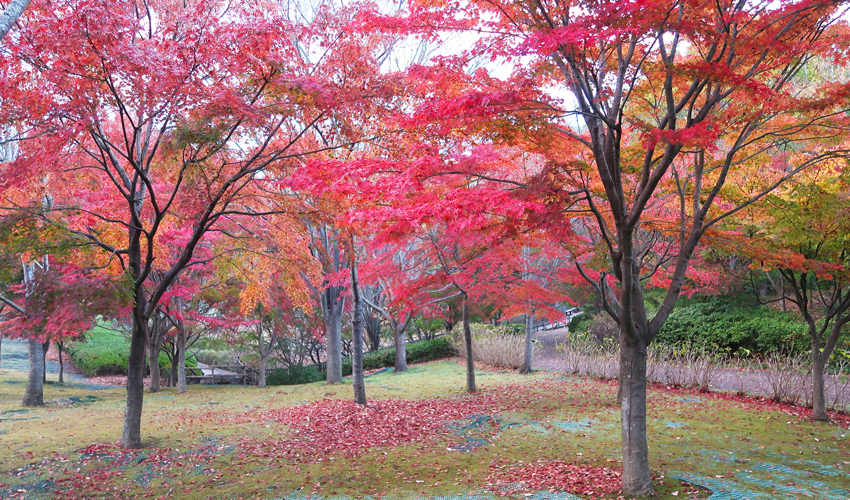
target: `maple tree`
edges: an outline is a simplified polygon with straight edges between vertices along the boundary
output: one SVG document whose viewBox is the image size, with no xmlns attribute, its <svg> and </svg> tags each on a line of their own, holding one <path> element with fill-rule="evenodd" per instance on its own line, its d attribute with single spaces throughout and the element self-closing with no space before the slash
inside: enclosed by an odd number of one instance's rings
<svg viewBox="0 0 850 500">
<path fill-rule="evenodd" d="M 342 317 L 346 302 L 346 290 L 348 286 L 348 268 L 347 261 L 349 256 L 336 231 L 327 225 L 312 225 L 308 226 L 310 238 L 310 250 L 313 256 L 320 264 L 323 276 L 321 285 L 317 286 L 305 277 L 305 282 L 310 286 L 315 299 L 320 303 L 325 327 L 325 337 L 327 384 L 337 384 L 342 382 Z"/>
<path fill-rule="evenodd" d="M 431 156 L 432 163 L 407 170 L 410 177 L 464 173 L 477 180 L 474 191 L 490 197 L 478 207 L 499 207 L 498 194 L 481 186 L 502 181 L 504 191 L 525 188 L 540 204 L 511 202 L 530 213 L 517 215 L 515 219 L 543 223 L 553 234 L 580 227 L 593 233 L 600 244 L 595 255 L 579 257 L 594 265 L 581 271 L 598 289 L 605 309 L 619 324 L 622 407 L 623 491 L 631 495 L 653 494 L 646 435 L 646 349 L 675 305 L 692 268 L 691 261 L 701 239 L 721 221 L 758 200 L 806 167 L 848 152 L 838 144 L 847 129 L 846 105 L 849 86 L 840 80 L 814 84 L 795 77 L 818 57 L 844 64 L 847 56 L 847 31 L 841 2 L 709 2 L 697 1 L 573 2 L 430 2 L 414 3 L 408 24 L 471 30 L 480 41 L 468 52 L 415 70 L 423 88 L 431 87 L 410 121 L 417 127 L 469 140 L 454 152 L 448 149 Z M 522 180 L 492 166 L 493 158 L 508 159 L 508 146 L 516 146 L 537 157 L 536 176 Z M 479 54 L 511 65 L 511 76 L 499 81 L 480 68 L 473 76 L 463 73 L 468 60 Z M 656 314 L 649 318 L 644 301 L 645 282 L 664 269 L 666 295 Z"/>
<path fill-rule="evenodd" d="M 429 247 L 414 238 L 405 238 L 395 243 L 373 251 L 372 256 L 363 266 L 364 280 L 372 284 L 386 303 L 382 304 L 364 297 L 364 302 L 381 315 L 388 323 L 393 333 L 393 343 L 395 350 L 394 373 L 407 371 L 406 333 L 416 315 L 440 303 L 459 296 L 458 292 L 452 293 L 443 285 L 435 286 L 427 284 L 427 279 L 435 263 Z"/>
<path fill-rule="evenodd" d="M 24 406 L 39 406 L 43 404 L 43 385 L 45 374 L 44 357 L 50 342 L 60 342 L 80 337 L 93 326 L 97 317 L 106 317 L 125 310 L 128 296 L 125 292 L 125 284 L 121 278 L 105 277 L 77 264 L 64 263 L 45 256 L 41 259 L 23 262 L 23 283 L 11 287 L 11 295 L 1 298 L 13 311 L 2 324 L 9 338 L 23 338 L 27 340 L 30 365 L 27 388 L 23 402 Z"/>
<path fill-rule="evenodd" d="M 298 273 L 298 269 L 310 268 L 303 260 L 297 261 L 297 265 L 290 267 L 281 265 L 281 260 L 272 255 L 256 253 L 245 259 L 247 264 L 242 271 L 245 282 L 240 296 L 239 315 L 244 319 L 238 322 L 230 321 L 237 333 L 247 333 L 247 342 L 255 345 L 259 361 L 259 387 L 266 387 L 266 368 L 268 361 L 278 345 L 286 338 L 295 336 L 298 327 L 296 317 L 312 308 L 307 289 Z M 309 257 L 304 247 L 303 257 Z"/>
<path fill-rule="evenodd" d="M 43 384 L 46 380 L 45 357 L 51 342 L 56 342 L 60 350 L 60 369 L 63 342 L 83 335 L 94 323 L 96 316 L 107 317 L 125 311 L 127 303 L 126 285 L 119 276 L 101 275 L 95 271 L 96 264 L 84 242 L 74 237 L 59 224 L 47 224 L 47 216 L 52 208 L 52 198 L 46 194 L 38 205 L 17 205 L 22 201 L 28 201 L 13 189 L 5 192 L 4 206 L 0 211 L 0 242 L 4 250 L 0 268 L 0 281 L 4 289 L 0 295 L 0 301 L 9 308 L 2 325 L 8 337 L 25 339 L 28 345 L 29 370 L 27 388 L 23 403 L 26 407 L 43 405 Z"/>
<path fill-rule="evenodd" d="M 782 298 L 795 305 L 806 323 L 811 341 L 813 419 L 827 421 L 824 373 L 836 348 L 850 321 L 850 254 L 847 249 L 850 242 L 850 205 L 846 194 L 850 191 L 850 174 L 842 165 L 831 162 L 807 172 L 786 189 L 769 196 L 766 203 L 749 211 L 744 219 L 736 221 L 754 227 L 755 233 L 751 238 L 741 236 L 737 248 L 740 253 L 753 259 L 751 266 L 779 270 L 784 283 Z"/>
<path fill-rule="evenodd" d="M 177 277 L 186 269 L 199 264 L 193 255 L 211 231 L 244 232 L 241 222 L 274 211 L 261 185 L 275 183 L 295 159 L 349 144 L 346 133 L 359 140 L 358 131 L 340 128 L 337 146 L 329 147 L 317 140 L 324 119 L 345 124 L 347 114 L 367 105 L 376 96 L 362 90 L 375 62 L 370 56 L 375 40 L 346 30 L 357 6 L 341 10 L 323 9 L 311 22 L 293 21 L 247 2 L 242 4 L 211 2 L 177 5 L 167 1 L 143 3 L 72 0 L 59 3 L 40 2 L 30 5 L 20 36 L 10 43 L 4 57 L 4 122 L 15 122 L 29 139 L 21 142 L 21 154 L 3 176 L 18 183 L 48 177 L 56 192 L 56 210 L 75 215 L 74 231 L 104 251 L 104 264 L 130 275 L 134 305 L 123 446 L 141 447 L 142 378 L 145 341 L 150 318 Z M 182 244 L 155 285 L 149 280 L 167 228 L 174 228 Z M 322 49 L 315 62 L 299 50 L 308 46 Z"/>
</svg>

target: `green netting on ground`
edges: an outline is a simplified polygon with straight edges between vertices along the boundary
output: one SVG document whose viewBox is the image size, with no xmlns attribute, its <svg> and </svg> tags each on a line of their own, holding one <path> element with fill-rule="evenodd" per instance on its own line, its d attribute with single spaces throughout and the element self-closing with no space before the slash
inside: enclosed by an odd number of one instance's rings
<svg viewBox="0 0 850 500">
<path fill-rule="evenodd" d="M 482 447 L 489 445 L 491 441 L 497 438 L 500 432 L 502 427 L 498 418 L 490 415 L 473 415 L 462 419 L 450 422 L 446 426 L 448 431 L 459 439 L 447 447 L 448 451 L 469 452 L 473 452 Z"/>
<path fill-rule="evenodd" d="M 680 397 L 675 399 L 678 401 L 681 402 L 700 402 L 702 398 L 696 397 Z"/>
<path fill-rule="evenodd" d="M 92 403 L 101 400 L 101 398 L 94 396 L 86 395 L 88 396 L 74 396 L 59 398 L 49 401 L 48 404 L 67 405 L 83 404 L 84 405 Z"/>
<path fill-rule="evenodd" d="M 717 470 L 728 470 L 733 463 L 747 468 L 733 474 L 726 473 L 721 477 L 709 477 L 687 473 L 677 472 L 667 473 L 670 477 L 710 489 L 713 493 L 709 500 L 728 500 L 792 498 L 816 498 L 824 500 L 847 500 L 850 496 L 850 490 L 833 488 L 817 478 L 825 476 L 835 477 L 845 473 L 812 460 L 791 460 L 787 456 L 777 455 L 769 458 L 777 461 L 764 461 L 763 456 L 756 462 L 740 457 L 749 453 L 755 455 L 755 451 L 743 450 L 741 454 L 702 451 L 698 456 L 717 463 Z"/>
<path fill-rule="evenodd" d="M 23 483 L 16 487 L 15 485 L 5 490 L 0 485 L 0 499 L 12 498 L 12 496 L 19 498 L 33 499 L 36 500 L 56 498 L 58 493 L 56 482 L 48 480 L 33 480 L 35 481 Z"/>
<path fill-rule="evenodd" d="M 85 382 L 86 381 L 77 381 L 79 382 L 65 383 L 64 386 L 70 388 L 75 388 L 83 390 L 103 390 L 124 388 L 124 386 L 98 384 Z"/>
<path fill-rule="evenodd" d="M 364 374 L 364 378 L 367 378 L 372 376 L 377 375 L 388 372 L 393 370 L 393 368 L 388 367 L 380 370 L 371 374 L 365 375 Z"/>
<path fill-rule="evenodd" d="M 17 421 L 37 419 L 43 416 L 32 410 L 23 408 L 21 409 L 13 409 L 0 412 L 0 422 L 11 421 Z"/>
<path fill-rule="evenodd" d="M 158 480 L 169 481 L 168 477 L 213 476 L 219 472 L 209 464 L 209 457 L 229 454 L 234 451 L 233 446 L 223 445 L 218 438 L 203 438 L 200 447 L 183 451 L 164 454 L 151 452 L 143 453 L 132 452 L 92 453 L 82 453 L 73 468 L 86 463 L 83 472 L 100 471 L 121 471 L 123 476 L 142 486 L 147 486 Z M 12 470 L 0 475 L 0 500 L 13 497 L 38 500 L 56 498 L 57 485 L 54 481 L 42 479 L 41 475 L 45 466 L 49 464 L 46 459 L 27 466 Z"/>
</svg>

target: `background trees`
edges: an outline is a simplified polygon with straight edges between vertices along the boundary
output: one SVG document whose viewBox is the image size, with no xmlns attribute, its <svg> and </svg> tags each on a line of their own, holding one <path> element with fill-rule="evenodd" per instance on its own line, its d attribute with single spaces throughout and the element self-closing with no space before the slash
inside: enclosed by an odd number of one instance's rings
<svg viewBox="0 0 850 500">
<path fill-rule="evenodd" d="M 75 215 L 73 230 L 104 251 L 104 264 L 122 268 L 132 279 L 133 320 L 127 409 L 122 443 L 128 447 L 141 447 L 140 426 L 144 348 L 150 319 L 168 289 L 184 270 L 200 263 L 194 254 L 210 231 L 244 232 L 240 222 L 275 210 L 260 187 L 282 177 L 293 159 L 349 144 L 344 126 L 332 132 L 320 130 L 325 119 L 345 124 L 347 112 L 362 111 L 373 59 L 369 59 L 373 39 L 351 36 L 346 27 L 354 11 L 323 11 L 306 25 L 239 5 L 212 2 L 177 8 L 169 2 L 119 3 L 81 0 L 31 7 L 26 28 L 5 55 L 4 120 L 18 124 L 33 139 L 24 142 L 14 166 L 16 183 L 47 176 L 56 188 L 56 211 Z M 169 260 L 157 284 L 148 280 L 156 262 L 163 261 L 161 246 L 168 227 L 179 227 L 180 253 Z M 301 48 L 320 43 L 328 39 L 316 64 L 302 57 Z M 331 147 L 320 141 L 329 134 L 339 136 Z"/>
<path fill-rule="evenodd" d="M 754 258 L 753 265 L 767 269 L 778 269 L 783 280 L 782 298 L 795 305 L 806 324 L 811 342 L 813 419 L 828 421 L 824 388 L 824 372 L 836 347 L 850 320 L 850 239 L 850 208 L 848 174 L 834 162 L 829 162 L 800 176 L 793 185 L 770 196 L 765 203 L 751 211 L 750 220 L 759 226 L 754 238 L 744 240 L 746 246 L 739 251 Z"/>
</svg>

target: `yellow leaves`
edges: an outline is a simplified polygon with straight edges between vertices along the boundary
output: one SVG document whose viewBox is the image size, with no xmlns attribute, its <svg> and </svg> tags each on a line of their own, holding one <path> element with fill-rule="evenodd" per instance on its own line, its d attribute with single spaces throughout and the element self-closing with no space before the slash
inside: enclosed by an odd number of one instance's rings
<svg viewBox="0 0 850 500">
<path fill-rule="evenodd" d="M 240 313 L 247 316 L 253 313 L 259 303 L 263 302 L 266 295 L 258 282 L 249 282 L 240 294 Z"/>
</svg>

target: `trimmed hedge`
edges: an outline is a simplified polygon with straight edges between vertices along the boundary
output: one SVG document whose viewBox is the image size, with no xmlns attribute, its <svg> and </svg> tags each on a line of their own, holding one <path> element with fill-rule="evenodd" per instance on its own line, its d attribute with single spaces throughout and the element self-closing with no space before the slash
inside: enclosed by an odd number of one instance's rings
<svg viewBox="0 0 850 500">
<path fill-rule="evenodd" d="M 117 332 L 110 331 L 102 327 L 96 327 L 86 334 L 86 341 L 69 342 L 66 347 L 68 355 L 73 364 L 88 377 L 103 375 L 126 375 L 128 370 L 129 354 L 129 340 L 121 334 Z"/>
<path fill-rule="evenodd" d="M 295 366 L 288 368 L 280 368 L 269 371 L 266 377 L 267 386 L 278 385 L 294 385 L 326 380 L 326 371 L 320 371 L 313 365 L 303 367 Z M 418 363 L 451 357 L 454 353 L 449 338 L 441 337 L 433 340 L 411 343 L 407 345 L 407 363 Z M 364 370 L 372 370 L 393 367 L 395 363 L 395 348 L 390 348 L 364 354 Z M 348 358 L 343 360 L 342 372 L 344 377 L 352 374 L 352 360 Z"/>
<path fill-rule="evenodd" d="M 455 354 L 449 337 L 440 337 L 435 339 L 407 344 L 406 348 L 407 362 L 411 364 L 446 358 Z M 363 360 L 364 370 L 372 370 L 395 366 L 395 347 L 364 354 Z M 344 376 L 352 375 L 352 360 L 348 358 L 343 361 L 342 371 Z"/>
<path fill-rule="evenodd" d="M 276 368 L 266 373 L 266 384 L 267 386 L 304 384 L 326 380 L 326 372 L 319 371 L 315 365 L 307 366 L 292 366 L 289 368 Z"/>
<path fill-rule="evenodd" d="M 128 338 L 121 334 L 103 327 L 96 327 L 87 333 L 85 341 L 75 341 L 67 343 L 65 349 L 72 363 L 88 377 L 104 375 L 127 375 L 128 371 L 130 343 Z M 160 353 L 158 361 L 163 375 L 167 375 L 171 368 L 168 358 L 164 353 Z M 186 362 L 187 367 L 197 366 L 195 360 L 190 357 Z"/>
</svg>

